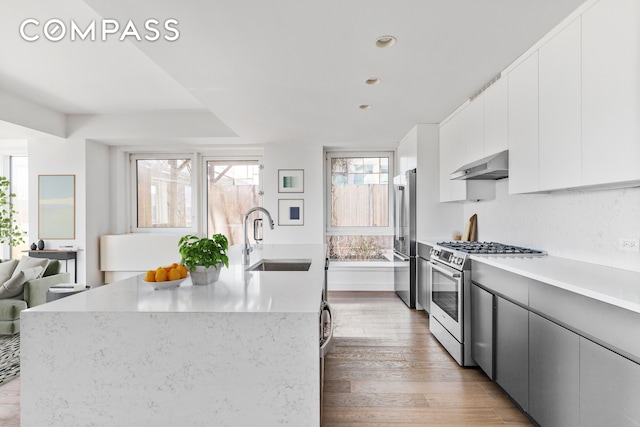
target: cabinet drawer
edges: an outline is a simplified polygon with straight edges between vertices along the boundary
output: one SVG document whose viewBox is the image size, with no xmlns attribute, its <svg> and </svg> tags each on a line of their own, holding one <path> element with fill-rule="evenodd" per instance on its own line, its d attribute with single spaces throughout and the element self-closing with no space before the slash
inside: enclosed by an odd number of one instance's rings
<svg viewBox="0 0 640 427">
<path fill-rule="evenodd" d="M 518 303 L 524 306 L 528 306 L 528 293 L 529 283 L 534 280 L 476 261 L 472 261 L 472 281 L 480 285 L 495 294 L 501 296 Z"/>
<path fill-rule="evenodd" d="M 640 339 L 630 339 L 638 336 L 638 325 L 640 325 L 640 314 L 546 284 L 533 280 L 529 287 L 529 308 L 533 311 L 601 344 L 618 352 L 640 363 Z"/>
</svg>

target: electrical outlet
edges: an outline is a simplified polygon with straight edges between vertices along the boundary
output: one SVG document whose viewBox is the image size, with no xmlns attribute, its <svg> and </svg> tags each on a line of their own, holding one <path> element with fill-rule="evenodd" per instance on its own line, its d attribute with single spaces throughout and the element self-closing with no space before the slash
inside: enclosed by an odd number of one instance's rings
<svg viewBox="0 0 640 427">
<path fill-rule="evenodd" d="M 623 238 L 619 239 L 619 249 L 623 251 L 636 252 L 640 252 L 640 243 L 639 239 Z"/>
</svg>

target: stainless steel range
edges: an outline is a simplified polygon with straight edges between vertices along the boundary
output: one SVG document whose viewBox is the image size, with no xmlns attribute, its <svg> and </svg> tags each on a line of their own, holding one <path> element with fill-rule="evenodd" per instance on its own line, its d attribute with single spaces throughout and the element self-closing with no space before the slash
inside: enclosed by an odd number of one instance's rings
<svg viewBox="0 0 640 427">
<path fill-rule="evenodd" d="M 533 249 L 519 247 L 493 242 L 463 242 L 440 242 L 430 251 L 429 270 L 429 275 L 431 282 L 431 298 L 430 329 L 433 334 L 461 366 L 474 366 L 475 364 L 471 356 L 471 348 L 469 344 L 471 339 L 470 310 L 471 256 L 544 256 L 545 252 Z"/>
</svg>

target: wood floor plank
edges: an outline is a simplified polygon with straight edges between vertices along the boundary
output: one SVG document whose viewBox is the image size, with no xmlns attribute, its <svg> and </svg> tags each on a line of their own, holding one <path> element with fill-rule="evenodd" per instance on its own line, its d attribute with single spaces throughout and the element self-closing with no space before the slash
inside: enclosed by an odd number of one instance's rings
<svg viewBox="0 0 640 427">
<path fill-rule="evenodd" d="M 419 361 L 421 362 L 401 360 L 403 361 L 391 360 L 372 360 L 366 361 L 350 359 L 331 358 L 326 360 L 325 365 L 331 367 L 330 370 L 337 369 L 365 370 L 376 369 L 384 370 L 395 369 L 427 369 L 452 370 L 458 371 L 459 369 L 458 365 L 449 364 L 443 365 L 442 361 Z"/>
<path fill-rule="evenodd" d="M 327 393 L 350 393 L 351 387 L 350 381 L 346 380 L 339 380 L 325 379 L 324 386 L 325 397 Z"/>
<path fill-rule="evenodd" d="M 327 422 L 358 422 L 373 425 L 380 423 L 400 423 L 429 425 L 428 423 L 445 425 L 452 424 L 469 426 L 474 425 L 504 425 L 503 419 L 491 408 L 468 408 L 454 409 L 405 407 L 401 408 L 397 407 L 363 407 L 358 409 L 346 407 L 332 407 L 330 411 L 325 411 L 324 416 Z"/>
<path fill-rule="evenodd" d="M 338 369 L 332 368 L 329 373 L 325 374 L 326 378 L 339 380 L 360 381 L 369 381 L 374 382 L 378 381 L 395 382 L 475 382 L 479 382 L 490 381 L 486 376 L 482 377 L 483 374 L 478 373 L 474 374 L 462 374 L 456 370 L 424 369 L 404 369 L 370 370 Z"/>
<path fill-rule="evenodd" d="M 428 407 L 428 402 L 424 394 L 416 393 L 412 394 L 402 393 L 368 393 L 364 394 L 360 393 L 324 393 L 325 405 L 336 407 L 424 407 Z"/>
<path fill-rule="evenodd" d="M 335 315 L 336 327 L 333 347 L 325 360 L 325 401 L 323 427 L 404 426 L 478 426 L 531 425 L 528 419 L 479 368 L 461 368 L 430 333 L 427 313 L 410 309 L 392 292 L 332 292 L 328 295 Z"/>
</svg>

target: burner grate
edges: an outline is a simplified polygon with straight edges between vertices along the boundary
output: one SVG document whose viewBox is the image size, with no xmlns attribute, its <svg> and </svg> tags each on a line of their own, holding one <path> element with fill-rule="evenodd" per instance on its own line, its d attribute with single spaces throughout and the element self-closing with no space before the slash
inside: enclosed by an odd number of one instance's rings
<svg viewBox="0 0 640 427">
<path fill-rule="evenodd" d="M 452 242 L 438 242 L 439 246 L 470 254 L 505 255 L 515 255 L 519 254 L 536 255 L 544 254 L 544 252 L 539 250 L 521 247 L 494 242 L 461 242 L 456 241 Z"/>
</svg>

